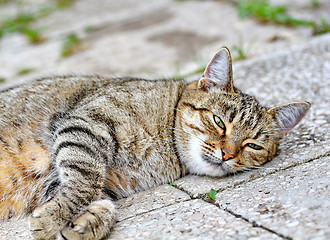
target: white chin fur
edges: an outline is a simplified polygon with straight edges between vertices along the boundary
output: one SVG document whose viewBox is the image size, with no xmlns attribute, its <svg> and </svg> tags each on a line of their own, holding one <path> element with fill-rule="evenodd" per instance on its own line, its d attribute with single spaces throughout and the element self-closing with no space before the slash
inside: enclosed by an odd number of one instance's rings
<svg viewBox="0 0 330 240">
<path fill-rule="evenodd" d="M 205 138 L 202 134 L 197 137 L 197 136 L 192 135 L 190 140 L 189 143 L 189 151 L 185 160 L 186 165 L 189 170 L 189 172 L 193 174 L 204 175 L 212 176 L 216 177 L 223 176 L 227 174 L 227 171 L 224 171 L 220 166 L 216 166 L 209 163 L 203 160 L 202 155 L 201 145 L 200 142 Z"/>
</svg>

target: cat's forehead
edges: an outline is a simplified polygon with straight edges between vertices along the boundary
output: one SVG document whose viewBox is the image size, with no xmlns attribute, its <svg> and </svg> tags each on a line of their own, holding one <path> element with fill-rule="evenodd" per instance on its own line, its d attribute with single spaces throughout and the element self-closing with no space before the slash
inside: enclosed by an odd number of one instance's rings
<svg viewBox="0 0 330 240">
<path fill-rule="evenodd" d="M 260 105 L 256 98 L 253 96 L 245 94 L 239 93 L 231 94 L 226 93 L 213 96 L 213 101 L 210 97 L 210 102 L 213 102 L 212 112 L 220 117 L 224 121 L 231 136 L 233 138 L 242 140 L 250 137 L 254 139 L 265 140 L 269 137 L 266 133 L 271 133 L 274 127 L 272 117 L 267 112 L 267 108 Z"/>
<path fill-rule="evenodd" d="M 252 114 L 256 113 L 260 111 L 263 111 L 264 107 L 261 106 L 255 97 L 247 94 L 244 94 L 240 92 L 231 93 L 225 92 L 215 92 L 209 96 L 208 100 L 208 104 L 210 104 L 210 107 L 214 109 L 217 112 L 224 114 L 228 112 L 228 111 L 235 112 L 241 112 L 243 111 Z"/>
</svg>

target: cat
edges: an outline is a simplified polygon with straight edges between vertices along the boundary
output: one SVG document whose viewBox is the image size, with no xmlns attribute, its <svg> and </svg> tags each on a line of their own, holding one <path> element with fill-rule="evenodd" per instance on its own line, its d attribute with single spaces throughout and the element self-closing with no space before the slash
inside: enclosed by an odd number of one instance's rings
<svg viewBox="0 0 330 240">
<path fill-rule="evenodd" d="M 0 219 L 5 220 L 14 217 L 32 213 L 29 220 L 32 235 L 36 239 L 100 239 L 108 235 L 111 227 L 115 222 L 115 206 L 113 201 L 150 188 L 173 181 L 189 173 L 217 177 L 260 166 L 273 158 L 280 140 L 301 120 L 311 106 L 308 102 L 295 102 L 268 108 L 260 105 L 255 98 L 238 90 L 233 84 L 231 55 L 228 49 L 223 47 L 215 55 L 206 67 L 203 76 L 197 81 L 188 84 L 185 80 L 149 80 L 130 78 L 109 78 L 98 76 L 70 76 L 45 78 L 0 92 Z"/>
</svg>

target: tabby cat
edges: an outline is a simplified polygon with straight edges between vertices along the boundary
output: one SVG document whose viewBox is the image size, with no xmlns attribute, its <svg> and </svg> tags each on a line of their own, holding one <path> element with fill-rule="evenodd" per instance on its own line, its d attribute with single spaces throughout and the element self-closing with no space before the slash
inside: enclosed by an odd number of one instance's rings
<svg viewBox="0 0 330 240">
<path fill-rule="evenodd" d="M 255 98 L 241 92 L 233 86 L 231 57 L 228 48 L 221 48 L 206 67 L 204 74 L 200 80 L 189 84 L 182 80 L 149 80 L 129 78 L 114 79 L 97 76 L 71 76 L 46 78 L 0 92 L 0 219 L 4 220 L 32 212 L 30 219 L 30 226 L 33 236 L 37 239 L 100 239 L 107 235 L 115 221 L 115 207 L 113 201 L 150 188 L 173 181 L 189 173 L 201 175 L 220 176 L 259 166 L 273 158 L 278 144 L 283 135 L 296 125 L 308 111 L 310 104 L 306 102 L 295 102 L 270 108 L 262 107 Z"/>
</svg>

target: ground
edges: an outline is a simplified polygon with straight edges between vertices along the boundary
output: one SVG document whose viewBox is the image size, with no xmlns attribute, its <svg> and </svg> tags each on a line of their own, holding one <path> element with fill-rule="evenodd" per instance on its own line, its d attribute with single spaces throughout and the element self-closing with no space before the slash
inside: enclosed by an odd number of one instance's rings
<svg viewBox="0 0 330 240">
<path fill-rule="evenodd" d="M 286 136 L 274 160 L 259 169 L 221 178 L 213 178 L 197 176 L 188 176 L 166 185 L 137 194 L 117 202 L 118 210 L 118 221 L 108 239 L 308 239 L 330 239 L 330 174 L 330 140 L 329 136 L 330 114 L 329 106 L 330 74 L 330 34 L 314 36 L 312 27 L 293 27 L 261 23 L 254 18 L 241 19 L 238 15 L 237 6 L 231 1 L 178 1 L 170 0 L 136 1 L 130 0 L 116 1 L 98 0 L 96 5 L 94 1 L 80 0 L 72 1 L 72 5 L 65 8 L 54 8 L 55 1 L 26 1 L 0 1 L 0 17 L 10 19 L 19 12 L 40 13 L 46 6 L 49 13 L 39 16 L 29 27 L 40 30 L 41 35 L 39 44 L 30 43 L 26 35 L 18 32 L 3 35 L 0 39 L 0 89 L 41 77 L 56 74 L 96 74 L 117 76 L 132 75 L 150 78 L 186 76 L 189 80 L 198 79 L 201 73 L 193 74 L 201 69 L 221 46 L 230 47 L 234 59 L 234 83 L 242 90 L 256 96 L 264 104 L 269 106 L 288 102 L 305 100 L 311 102 L 312 108 L 302 122 Z M 321 17 L 330 24 L 330 1 L 293 1 L 271 0 L 272 4 L 289 4 L 287 13 L 296 18 L 318 22 Z M 31 239 L 26 218 L 0 224 L 0 239 Z M 212 188 L 218 192 L 214 200 L 206 195 Z M 69 47 L 64 51 L 65 42 Z"/>
</svg>

